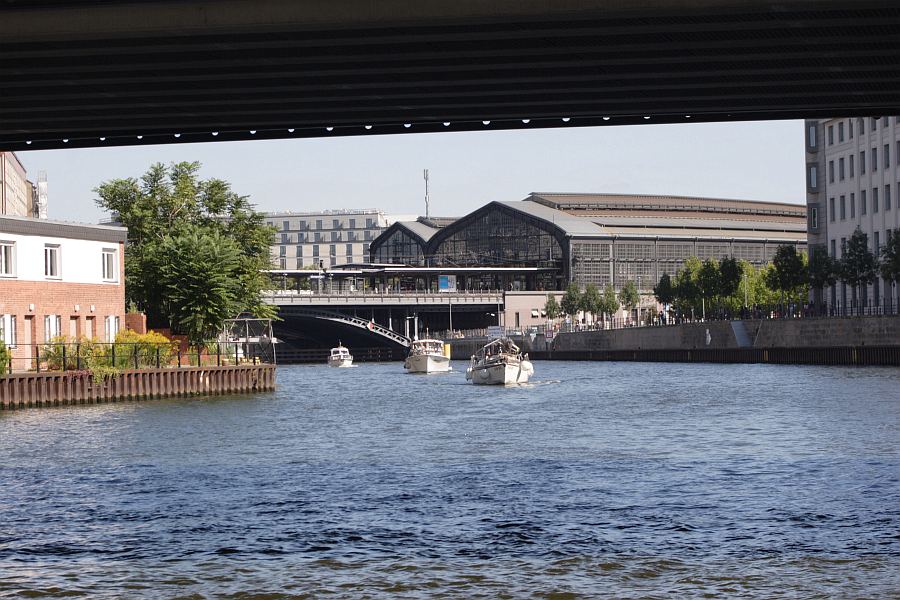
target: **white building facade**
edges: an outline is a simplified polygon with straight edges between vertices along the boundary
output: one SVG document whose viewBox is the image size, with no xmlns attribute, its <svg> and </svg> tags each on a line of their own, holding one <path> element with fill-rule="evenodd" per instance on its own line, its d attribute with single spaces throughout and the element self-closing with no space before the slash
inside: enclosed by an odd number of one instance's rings
<svg viewBox="0 0 900 600">
<path fill-rule="evenodd" d="M 275 212 L 266 214 L 266 223 L 278 229 L 272 246 L 273 261 L 276 270 L 286 271 L 301 270 L 319 266 L 327 268 L 345 264 L 369 262 L 370 243 L 390 224 L 390 218 L 378 209 L 348 209 L 314 212 Z"/>
<path fill-rule="evenodd" d="M 834 259 L 841 259 L 847 241 L 858 227 L 867 236 L 870 250 L 877 254 L 890 233 L 900 227 L 900 126 L 900 117 L 896 116 L 810 120 L 805 122 L 806 171 L 808 234 L 809 245 L 823 246 Z M 890 285 L 879 278 L 860 294 L 868 308 L 879 308 L 892 297 Z M 853 293 L 844 283 L 839 283 L 826 291 L 824 301 L 835 308 L 848 307 Z"/>
</svg>

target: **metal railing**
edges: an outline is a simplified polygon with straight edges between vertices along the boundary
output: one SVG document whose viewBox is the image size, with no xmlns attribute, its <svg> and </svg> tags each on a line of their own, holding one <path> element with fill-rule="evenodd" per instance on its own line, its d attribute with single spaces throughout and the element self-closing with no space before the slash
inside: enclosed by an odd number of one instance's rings
<svg viewBox="0 0 900 600">
<path fill-rule="evenodd" d="M 272 361 L 252 343 L 240 342 L 211 342 L 199 348 L 193 347 L 182 349 L 178 343 L 150 343 L 52 342 L 44 344 L 19 344 L 7 347 L 11 356 L 4 365 L 0 365 L 0 373 L 81 371 L 100 368 L 107 369 L 151 369 L 258 364 Z"/>
</svg>

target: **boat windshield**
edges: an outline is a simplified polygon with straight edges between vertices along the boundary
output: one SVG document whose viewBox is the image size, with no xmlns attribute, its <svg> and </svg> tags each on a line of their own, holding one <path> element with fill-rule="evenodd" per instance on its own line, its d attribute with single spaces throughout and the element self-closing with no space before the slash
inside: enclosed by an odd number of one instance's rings
<svg viewBox="0 0 900 600">
<path fill-rule="evenodd" d="M 508 355 L 516 355 L 519 353 L 519 349 L 509 338 L 502 338 L 489 343 L 476 353 L 476 358 L 479 359 L 487 358 L 503 354 Z"/>
</svg>

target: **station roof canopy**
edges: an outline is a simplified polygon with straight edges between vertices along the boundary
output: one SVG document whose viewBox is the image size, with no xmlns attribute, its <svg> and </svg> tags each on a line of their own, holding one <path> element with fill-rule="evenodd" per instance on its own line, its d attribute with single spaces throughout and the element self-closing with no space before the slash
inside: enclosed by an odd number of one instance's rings
<svg viewBox="0 0 900 600">
<path fill-rule="evenodd" d="M 253 139 L 619 124 L 887 115 L 900 110 L 900 3 L 894 0 L 493 0 L 489 2 L 437 0 L 0 0 L 0 149 L 10 150 Z"/>
</svg>

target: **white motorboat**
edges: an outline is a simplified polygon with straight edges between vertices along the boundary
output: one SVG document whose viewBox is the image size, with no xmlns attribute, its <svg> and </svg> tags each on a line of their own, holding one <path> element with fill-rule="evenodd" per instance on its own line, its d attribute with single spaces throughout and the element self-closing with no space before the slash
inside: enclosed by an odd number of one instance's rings
<svg viewBox="0 0 900 600">
<path fill-rule="evenodd" d="M 529 378 L 534 372 L 533 364 L 528 360 L 528 354 L 523 356 L 518 347 L 508 338 L 493 340 L 472 356 L 471 364 L 466 373 L 466 378 L 476 384 L 495 385 L 502 385 L 527 382 Z"/>
<path fill-rule="evenodd" d="M 436 339 L 422 339 L 413 341 L 408 355 L 404 363 L 404 368 L 410 373 L 427 373 L 446 372 L 450 371 L 450 357 L 444 354 L 444 341 Z"/>
<path fill-rule="evenodd" d="M 339 345 L 339 346 L 331 349 L 328 359 L 328 365 L 331 367 L 348 367 L 352 366 L 353 357 L 345 346 Z"/>
</svg>

